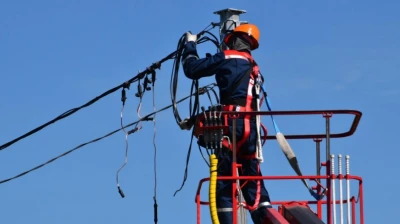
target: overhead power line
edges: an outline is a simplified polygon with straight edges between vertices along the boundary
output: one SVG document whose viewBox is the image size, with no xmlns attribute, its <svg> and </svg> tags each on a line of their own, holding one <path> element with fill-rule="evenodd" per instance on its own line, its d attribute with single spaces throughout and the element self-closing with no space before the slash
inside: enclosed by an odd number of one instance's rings
<svg viewBox="0 0 400 224">
<path fill-rule="evenodd" d="M 37 132 L 53 123 L 54 123 L 69 116 L 82 109 L 91 105 L 99 100 L 104 97 L 116 91 L 121 88 L 129 88 L 130 84 L 137 81 L 141 79 L 148 74 L 152 74 L 155 70 L 160 68 L 162 63 L 170 59 L 174 58 L 177 51 L 175 51 L 170 54 L 159 61 L 146 68 L 144 71 L 140 72 L 134 77 L 123 83 L 115 87 L 108 90 L 84 104 L 78 107 L 69 110 L 63 113 L 55 118 L 44 124 L 6 143 L 0 146 L 0 150 L 2 150 L 27 137 Z"/>
<path fill-rule="evenodd" d="M 170 105 L 165 107 L 154 112 L 150 113 L 138 120 L 113 131 L 107 134 L 89 141 L 81 144 L 45 162 L 35 167 L 10 178 L 5 179 L 0 181 L 0 184 L 2 184 L 18 178 L 23 176 L 47 165 L 73 152 L 82 147 L 95 142 L 99 141 L 112 135 L 120 131 L 124 128 L 126 128 L 134 125 L 142 121 L 152 121 L 153 118 L 151 116 L 155 115 L 155 114 L 163 111 L 172 107 L 174 105 Z M 203 94 L 209 91 L 213 91 L 213 89 L 217 85 L 213 83 L 203 87 L 199 89 L 198 94 Z M 177 101 L 176 103 L 180 103 L 186 100 L 196 94 L 198 93 L 196 92 Z"/>
</svg>

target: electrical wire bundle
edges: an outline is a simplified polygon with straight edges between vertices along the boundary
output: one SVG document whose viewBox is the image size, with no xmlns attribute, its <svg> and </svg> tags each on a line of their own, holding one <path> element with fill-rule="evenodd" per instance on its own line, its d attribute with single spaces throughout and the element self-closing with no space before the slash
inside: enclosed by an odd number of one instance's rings
<svg viewBox="0 0 400 224">
<path fill-rule="evenodd" d="M 185 36 L 186 38 L 186 33 L 181 36 L 178 42 L 176 55 L 174 61 L 171 78 L 170 84 L 170 88 L 173 111 L 174 116 L 177 123 L 180 126 L 183 121 L 178 111 L 176 100 L 176 95 L 178 87 L 178 81 L 179 67 L 181 62 L 183 50 L 186 43 Z M 190 99 L 189 108 L 189 120 L 185 122 L 193 124 L 195 120 L 197 114 L 199 114 L 201 106 L 200 107 L 199 88 L 199 84 L 198 80 L 193 79 L 191 86 L 190 95 L 193 96 L 194 94 L 194 102 L 192 102 L 192 98 Z M 203 43 L 209 41 L 213 43 L 218 50 L 220 49 L 220 45 L 217 37 L 209 31 L 213 27 L 208 30 L 207 31 L 207 27 L 197 35 L 197 44 Z M 190 158 L 193 140 L 194 134 L 194 129 L 193 127 L 190 143 L 187 154 L 183 181 L 180 188 L 174 192 L 174 196 L 182 189 L 184 185 L 187 178 L 188 172 L 188 166 Z M 212 90 L 216 99 L 217 103 L 219 103 L 218 97 L 215 91 Z M 199 146 L 199 150 L 208 166 L 209 165 L 202 152 Z M 211 95 L 207 92 L 209 99 L 212 105 Z M 211 38 L 208 36 L 204 36 L 202 35 L 207 34 L 211 36 Z"/>
<path fill-rule="evenodd" d="M 178 87 L 178 79 L 179 69 L 185 44 L 186 44 L 185 38 L 186 34 L 183 34 L 178 42 L 176 54 L 174 60 L 171 77 L 170 85 L 170 89 L 171 99 L 173 106 L 173 113 L 176 121 L 178 125 L 183 121 L 178 111 L 176 100 L 176 95 Z M 215 45 L 218 50 L 219 48 L 219 42 L 217 37 L 208 31 L 214 27 L 207 29 L 211 24 L 202 31 L 197 35 L 197 45 L 205 42 L 210 41 Z M 199 98 L 198 94 L 193 97 L 195 97 L 194 102 L 190 98 L 189 110 L 190 116 L 189 114 L 190 119 L 194 119 L 195 115 L 200 112 L 199 102 Z M 198 92 L 199 84 L 198 80 L 193 80 L 192 82 L 190 95 L 194 94 L 192 93 Z M 208 36 L 202 36 L 205 34 L 211 35 L 212 39 Z M 217 98 L 216 92 L 215 95 Z"/>
</svg>

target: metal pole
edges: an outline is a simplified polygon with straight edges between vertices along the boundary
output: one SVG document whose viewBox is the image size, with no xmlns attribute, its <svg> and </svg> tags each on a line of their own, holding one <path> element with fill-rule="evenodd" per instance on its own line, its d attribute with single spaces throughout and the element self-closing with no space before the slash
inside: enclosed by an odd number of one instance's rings
<svg viewBox="0 0 400 224">
<path fill-rule="evenodd" d="M 232 151 L 233 155 L 232 154 L 233 158 L 233 162 L 236 163 L 237 160 L 236 153 L 237 148 L 236 150 L 237 145 L 236 138 L 236 129 L 237 123 L 236 118 L 233 118 L 232 120 L 232 124 L 233 128 L 232 126 L 233 131 L 232 135 L 234 136 L 232 136 L 233 142 L 233 147 Z"/>
<path fill-rule="evenodd" d="M 320 176 L 320 169 L 321 165 L 320 158 L 320 144 L 322 140 L 320 139 L 314 139 L 314 140 L 316 143 L 316 172 L 317 176 Z M 320 179 L 318 179 L 318 182 L 320 182 Z"/>
<path fill-rule="evenodd" d="M 226 34 L 230 32 L 242 23 L 247 23 L 243 21 L 241 23 L 240 18 L 240 14 L 243 14 L 247 12 L 244 10 L 235 9 L 231 8 L 226 8 L 228 9 L 225 9 L 214 12 L 214 14 L 218 14 L 220 17 L 220 22 L 213 25 L 217 25 L 220 26 L 220 31 L 219 29 L 220 35 L 220 42 L 223 43 L 223 38 L 224 39 Z M 221 48 L 223 49 L 221 50 L 226 50 L 228 48 L 223 44 L 222 44 Z"/>
<path fill-rule="evenodd" d="M 330 119 L 331 115 L 329 114 L 324 114 L 323 117 L 325 117 L 326 122 L 326 172 L 328 176 L 331 176 L 331 171 L 330 154 Z M 328 187 L 327 200 L 327 223 L 330 224 L 332 223 L 332 213 L 331 194 L 331 182 L 328 178 L 326 181 L 327 189 Z"/>
<path fill-rule="evenodd" d="M 331 155 L 330 152 L 330 119 L 332 115 L 330 114 L 325 114 L 324 116 L 326 120 L 326 159 L 328 162 L 330 158 L 328 157 Z"/>
<path fill-rule="evenodd" d="M 232 135 L 233 141 L 233 145 L 232 154 L 233 152 L 232 159 L 233 157 L 232 166 L 232 175 L 233 177 L 237 177 L 237 173 L 236 172 L 237 167 L 236 160 L 237 162 L 236 151 L 236 130 L 237 122 L 236 118 L 232 118 L 232 126 L 233 131 Z M 232 181 L 232 208 L 233 224 L 237 224 L 237 220 L 238 216 L 237 211 L 237 205 L 236 194 L 237 186 L 236 181 Z"/>
<path fill-rule="evenodd" d="M 317 138 L 313 140 L 316 142 L 316 172 L 317 176 L 320 176 L 321 161 L 320 160 L 320 144 L 322 140 L 323 139 L 317 139 Z M 322 219 L 322 205 L 321 200 L 318 200 L 317 203 L 317 210 L 318 218 Z M 318 183 L 317 185 L 317 192 L 319 195 L 321 191 L 321 187 Z M 320 183 L 322 181 L 319 179 L 316 180 Z"/>
<path fill-rule="evenodd" d="M 351 198 L 352 213 L 351 213 L 352 215 L 352 223 L 357 223 L 356 220 L 356 200 L 354 196 L 352 197 Z M 363 224 L 362 222 L 361 224 Z"/>
</svg>

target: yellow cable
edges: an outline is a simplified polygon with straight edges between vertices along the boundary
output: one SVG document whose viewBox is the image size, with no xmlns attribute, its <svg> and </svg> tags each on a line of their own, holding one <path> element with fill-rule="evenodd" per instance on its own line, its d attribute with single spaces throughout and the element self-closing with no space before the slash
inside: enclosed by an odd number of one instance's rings
<svg viewBox="0 0 400 224">
<path fill-rule="evenodd" d="M 218 160 L 215 154 L 211 154 L 210 157 L 210 176 L 209 195 L 209 201 L 210 205 L 209 206 L 211 215 L 212 223 L 214 224 L 218 224 L 220 223 L 218 218 L 216 202 L 216 195 L 217 175 L 217 166 Z"/>
</svg>

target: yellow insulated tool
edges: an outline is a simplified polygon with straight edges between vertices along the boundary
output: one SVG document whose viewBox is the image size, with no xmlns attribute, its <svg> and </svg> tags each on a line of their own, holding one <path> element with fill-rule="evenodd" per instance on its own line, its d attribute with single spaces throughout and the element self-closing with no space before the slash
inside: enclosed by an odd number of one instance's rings
<svg viewBox="0 0 400 224">
<path fill-rule="evenodd" d="M 210 157 L 210 176 L 209 195 L 209 201 L 210 205 L 209 205 L 212 222 L 214 224 L 218 224 L 220 223 L 218 218 L 216 202 L 216 195 L 217 175 L 217 166 L 218 160 L 215 154 L 211 154 Z"/>
</svg>

